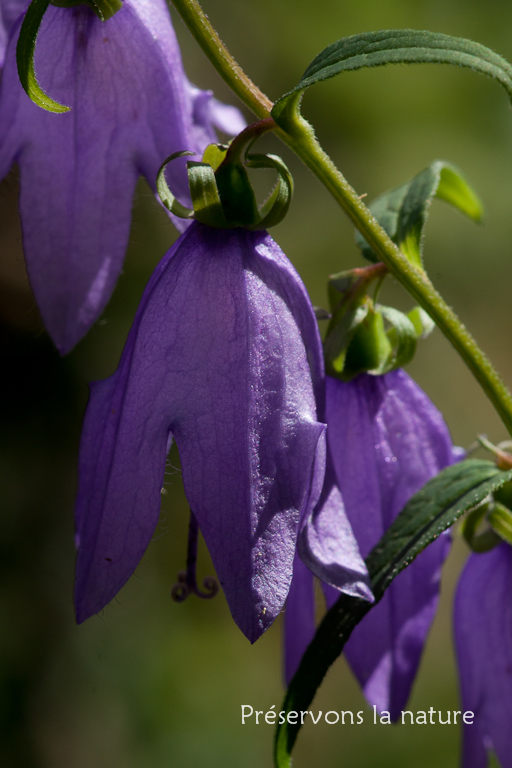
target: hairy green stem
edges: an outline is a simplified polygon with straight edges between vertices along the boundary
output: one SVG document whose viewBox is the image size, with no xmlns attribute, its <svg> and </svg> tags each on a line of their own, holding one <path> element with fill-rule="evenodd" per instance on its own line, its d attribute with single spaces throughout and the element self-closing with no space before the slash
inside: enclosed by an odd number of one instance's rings
<svg viewBox="0 0 512 768">
<path fill-rule="evenodd" d="M 465 362 L 491 401 L 510 435 L 512 435 L 512 395 L 486 356 L 463 324 L 437 291 L 424 271 L 412 265 L 392 241 L 318 143 L 312 127 L 301 117 L 298 108 L 299 94 L 280 117 L 276 133 L 323 183 L 390 272 L 428 313 Z M 261 119 L 268 118 L 273 105 L 242 70 L 219 37 L 197 0 L 171 0 L 198 43 L 216 69 L 237 96 Z"/>
</svg>

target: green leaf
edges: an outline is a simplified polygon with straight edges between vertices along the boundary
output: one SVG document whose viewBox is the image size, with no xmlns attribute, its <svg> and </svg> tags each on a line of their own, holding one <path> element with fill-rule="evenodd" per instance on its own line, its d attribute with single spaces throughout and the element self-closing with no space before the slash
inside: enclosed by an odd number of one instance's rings
<svg viewBox="0 0 512 768">
<path fill-rule="evenodd" d="M 370 554 L 366 561 L 376 602 L 380 600 L 393 579 L 429 544 L 454 523 L 462 514 L 478 505 L 493 491 L 512 479 L 512 470 L 501 472 L 491 461 L 467 460 L 446 468 L 414 495 Z M 295 724 L 287 721 L 286 712 L 307 710 L 329 668 L 342 652 L 345 644 L 355 626 L 373 606 L 369 602 L 342 594 L 335 605 L 327 612 L 305 654 L 288 690 L 282 708 L 285 713 L 285 722 L 277 726 L 275 746 L 275 765 L 279 768 L 288 768 L 291 764 L 291 753 L 301 727 L 300 718 Z"/>
<path fill-rule="evenodd" d="M 424 231 L 433 197 L 437 197 L 449 203 L 476 221 L 481 221 L 483 210 L 480 201 L 459 170 L 444 161 L 435 161 L 403 185 L 379 196 L 370 206 L 370 210 L 391 238 L 415 266 L 423 268 L 422 256 Z M 365 257 L 373 263 L 379 260 L 359 231 L 356 235 L 356 242 Z"/>
<path fill-rule="evenodd" d="M 64 113 L 70 111 L 70 107 L 64 105 L 52 99 L 42 89 L 37 79 L 34 67 L 34 60 L 36 41 L 41 22 L 49 4 L 49 0 L 33 0 L 28 8 L 20 30 L 16 53 L 18 73 L 22 87 L 34 103 L 45 110 L 56 113 Z"/>
<path fill-rule="evenodd" d="M 443 63 L 466 67 L 495 79 L 506 89 L 512 99 L 512 67 L 505 59 L 486 47 L 473 41 L 435 32 L 405 29 L 397 29 L 362 33 L 343 38 L 324 49 L 313 61 L 306 70 L 297 86 L 280 98 L 275 104 L 271 114 L 277 123 L 285 128 L 288 110 L 298 108 L 298 95 L 310 86 L 344 72 L 393 63 Z"/>
</svg>

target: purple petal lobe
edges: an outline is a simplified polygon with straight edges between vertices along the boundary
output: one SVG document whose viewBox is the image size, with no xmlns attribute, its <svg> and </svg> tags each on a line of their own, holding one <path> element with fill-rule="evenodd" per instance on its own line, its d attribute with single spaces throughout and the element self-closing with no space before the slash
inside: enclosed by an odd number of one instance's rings
<svg viewBox="0 0 512 768">
<path fill-rule="evenodd" d="M 235 621 L 250 640 L 255 640 L 272 622 L 282 607 L 289 589 L 300 517 L 309 497 L 313 466 L 322 460 L 323 425 L 317 422 L 310 370 L 297 317 L 305 313 L 302 283 L 269 235 L 241 230 L 213 230 L 193 224 L 162 262 L 146 290 L 116 375 L 92 390 L 81 457 L 82 470 L 77 507 L 77 529 L 80 537 L 76 597 L 79 618 L 98 611 L 118 591 L 135 567 L 157 520 L 168 433 L 172 432 L 179 449 L 186 495 L 209 549 Z M 107 561 L 103 552 L 112 545 L 112 536 L 121 561 L 115 579 L 110 579 L 113 558 Z"/>
<path fill-rule="evenodd" d="M 412 495 L 444 467 L 453 462 L 450 435 L 441 415 L 422 391 L 401 369 L 380 377 L 362 375 L 347 383 L 327 377 L 327 407 L 328 443 L 347 513 L 363 555 L 367 555 Z M 424 643 L 437 606 L 441 566 L 449 548 L 449 537 L 443 536 L 420 555 L 392 584 L 381 601 L 356 628 L 346 646 L 347 658 L 369 702 L 381 710 L 389 711 L 394 719 L 405 706 L 419 663 Z M 330 604 L 335 598 L 331 590 L 327 590 Z"/>
<path fill-rule="evenodd" d="M 510 765 L 512 750 L 512 737 L 510 726 L 512 719 L 512 604 L 510 598 L 512 582 L 512 548 L 504 543 L 489 552 L 470 556 L 462 573 L 457 590 L 454 615 L 455 635 L 462 699 L 462 710 L 475 712 L 474 722 L 464 726 L 464 734 L 462 768 L 485 768 L 488 761 L 487 752 L 493 750 L 502 766 Z"/>
<path fill-rule="evenodd" d="M 324 582 L 347 594 L 373 602 L 373 596 L 369 582 L 369 576 L 357 542 L 345 512 L 342 498 L 336 483 L 330 455 L 327 461 L 324 483 L 320 499 L 310 519 L 304 526 L 299 537 L 298 550 L 300 557 L 310 570 Z"/>
<path fill-rule="evenodd" d="M 47 329 L 61 353 L 69 351 L 97 319 L 110 296 L 120 272 L 128 240 L 133 193 L 138 176 L 144 174 L 154 189 L 158 167 L 170 153 L 187 149 L 201 154 L 204 148 L 203 132 L 211 127 L 204 116 L 199 126 L 194 122 L 193 103 L 165 0 L 125 0 L 120 11 L 103 24 L 86 5 L 71 10 L 50 5 L 43 20 L 37 43 L 35 65 L 42 88 L 54 98 L 73 108 L 65 116 L 48 113 L 33 104 L 22 90 L 17 73 L 15 55 L 18 28 L 13 28 L 0 90 L 0 179 L 14 162 L 18 162 L 21 176 L 20 206 L 24 249 L 30 282 Z M 176 160 L 168 168 L 168 181 L 178 198 L 187 201 L 189 197 L 185 160 Z"/>
</svg>

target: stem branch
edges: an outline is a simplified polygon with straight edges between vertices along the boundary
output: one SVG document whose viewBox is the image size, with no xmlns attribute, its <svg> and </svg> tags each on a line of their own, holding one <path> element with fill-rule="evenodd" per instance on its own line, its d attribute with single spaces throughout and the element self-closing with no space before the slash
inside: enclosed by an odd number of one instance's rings
<svg viewBox="0 0 512 768">
<path fill-rule="evenodd" d="M 274 131 L 322 182 L 391 273 L 428 313 L 465 362 L 491 401 L 510 435 L 512 435 L 512 396 L 496 371 L 465 326 L 436 290 L 425 272 L 411 264 L 392 241 L 316 140 L 312 127 L 299 115 L 297 98 L 294 105 L 281 115 L 280 124 Z M 273 105 L 243 71 L 219 37 L 197 0 L 171 0 L 187 26 L 215 68 L 232 90 L 259 119 L 269 118 Z"/>
</svg>

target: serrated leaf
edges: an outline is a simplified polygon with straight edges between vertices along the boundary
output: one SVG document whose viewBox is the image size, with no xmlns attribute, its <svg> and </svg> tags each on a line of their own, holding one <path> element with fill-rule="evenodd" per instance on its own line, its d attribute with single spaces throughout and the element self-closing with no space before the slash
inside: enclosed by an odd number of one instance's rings
<svg viewBox="0 0 512 768">
<path fill-rule="evenodd" d="M 433 197 L 437 197 L 449 203 L 476 221 L 481 220 L 483 209 L 477 196 L 457 168 L 444 161 L 435 161 L 403 185 L 380 196 L 370 205 L 370 210 L 388 234 L 413 264 L 422 269 L 423 263 L 422 255 L 424 231 Z M 379 260 L 359 231 L 356 235 L 356 243 L 366 258 L 373 262 Z"/>
<path fill-rule="evenodd" d="M 272 111 L 272 116 L 278 124 L 285 128 L 287 110 L 292 106 L 298 105 L 297 95 L 310 86 L 344 72 L 394 63 L 443 63 L 466 67 L 495 79 L 506 89 L 512 99 L 512 67 L 505 59 L 486 47 L 473 41 L 444 34 L 428 31 L 403 29 L 361 33 L 343 38 L 324 49 L 309 65 L 297 86 L 277 100 Z"/>
<path fill-rule="evenodd" d="M 414 495 L 370 554 L 366 561 L 376 602 L 380 600 L 391 582 L 422 550 L 455 522 L 462 514 L 478 505 L 492 492 L 512 479 L 512 470 L 504 472 L 488 461 L 466 460 L 445 469 Z M 287 692 L 282 708 L 285 721 L 277 726 L 275 745 L 275 765 L 279 768 L 288 768 L 291 764 L 291 753 L 301 727 L 300 717 L 296 723 L 289 723 L 285 714 L 291 711 L 303 711 L 308 709 L 316 692 L 329 668 L 342 652 L 345 644 L 355 626 L 373 606 L 369 602 L 342 594 L 335 605 L 327 612 L 304 656 Z"/>
</svg>

